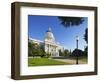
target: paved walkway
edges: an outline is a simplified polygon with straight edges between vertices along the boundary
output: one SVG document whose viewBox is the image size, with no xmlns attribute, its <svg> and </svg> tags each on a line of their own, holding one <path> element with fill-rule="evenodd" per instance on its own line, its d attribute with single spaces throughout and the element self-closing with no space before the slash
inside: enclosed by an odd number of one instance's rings
<svg viewBox="0 0 100 82">
<path fill-rule="evenodd" d="M 53 59 L 55 60 L 64 62 L 68 63 L 72 65 L 72 64 L 76 64 L 76 60 L 74 59 Z M 79 60 L 79 64 L 87 64 L 87 62 L 85 61 Z"/>
</svg>

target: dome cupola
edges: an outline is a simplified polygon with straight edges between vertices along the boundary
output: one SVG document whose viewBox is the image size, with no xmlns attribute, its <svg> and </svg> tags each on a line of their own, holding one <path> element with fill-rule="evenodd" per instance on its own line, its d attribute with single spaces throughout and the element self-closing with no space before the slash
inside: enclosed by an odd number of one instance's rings
<svg viewBox="0 0 100 82">
<path fill-rule="evenodd" d="M 55 42 L 55 40 L 54 36 L 50 27 L 49 28 L 46 33 L 45 37 L 45 41 L 54 42 Z"/>
</svg>

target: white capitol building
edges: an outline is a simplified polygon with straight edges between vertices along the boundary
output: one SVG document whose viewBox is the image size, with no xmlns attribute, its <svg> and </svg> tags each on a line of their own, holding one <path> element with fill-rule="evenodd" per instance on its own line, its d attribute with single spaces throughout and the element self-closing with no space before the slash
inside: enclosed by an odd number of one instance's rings
<svg viewBox="0 0 100 82">
<path fill-rule="evenodd" d="M 31 40 L 32 42 L 44 47 L 45 52 L 51 54 L 51 57 L 58 57 L 59 55 L 59 50 L 64 51 L 63 45 L 62 47 L 57 41 L 56 43 L 56 41 L 52 31 L 50 27 L 46 32 L 45 36 L 44 41 L 42 41 L 35 39 L 29 38 L 30 42 Z"/>
</svg>

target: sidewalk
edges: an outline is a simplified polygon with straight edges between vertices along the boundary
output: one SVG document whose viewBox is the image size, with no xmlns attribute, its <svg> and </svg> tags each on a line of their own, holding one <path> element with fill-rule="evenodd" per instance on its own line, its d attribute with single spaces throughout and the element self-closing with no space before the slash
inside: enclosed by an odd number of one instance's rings
<svg viewBox="0 0 100 82">
<path fill-rule="evenodd" d="M 53 59 L 59 61 L 66 62 L 72 65 L 75 64 L 76 64 L 76 60 L 74 59 Z M 85 61 L 79 60 L 79 64 L 87 64 L 87 62 Z"/>
</svg>

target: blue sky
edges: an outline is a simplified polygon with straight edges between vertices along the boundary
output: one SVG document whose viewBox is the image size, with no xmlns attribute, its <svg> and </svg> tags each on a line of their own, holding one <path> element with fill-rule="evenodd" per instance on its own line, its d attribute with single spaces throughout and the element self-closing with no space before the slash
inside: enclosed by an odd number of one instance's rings
<svg viewBox="0 0 100 82">
<path fill-rule="evenodd" d="M 58 16 L 43 16 L 29 15 L 28 18 L 28 33 L 29 37 L 40 40 L 44 41 L 45 36 L 46 32 L 50 26 L 52 30 L 52 31 L 57 42 L 59 42 L 61 45 L 70 50 L 70 49 L 73 50 L 76 48 L 76 36 L 79 36 L 79 49 L 80 49 L 84 50 L 84 46 L 86 46 L 86 43 L 83 36 L 84 36 L 85 30 L 86 29 L 88 24 L 87 25 L 88 19 L 86 17 L 84 18 L 85 20 L 83 23 L 78 26 L 74 26 L 67 28 L 66 28 L 62 25 L 60 23 L 57 17 Z"/>
</svg>

